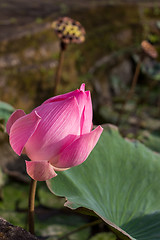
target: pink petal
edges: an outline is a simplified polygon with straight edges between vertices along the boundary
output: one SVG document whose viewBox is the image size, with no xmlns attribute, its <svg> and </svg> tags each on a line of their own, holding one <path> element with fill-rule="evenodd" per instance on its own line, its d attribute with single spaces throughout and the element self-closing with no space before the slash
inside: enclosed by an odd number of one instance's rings
<svg viewBox="0 0 160 240">
<path fill-rule="evenodd" d="M 84 109 L 83 110 L 81 118 L 81 133 L 82 135 L 90 132 L 92 128 L 92 105 L 90 91 L 86 91 L 85 93 L 87 97 Z"/>
<path fill-rule="evenodd" d="M 85 90 L 85 84 L 83 83 L 80 88 L 80 90 L 78 89 L 65 94 L 59 95 L 51 98 L 45 101 L 43 104 L 49 103 L 57 101 L 61 101 L 67 99 L 71 97 L 74 97 L 75 95 L 76 99 L 80 91 L 84 92 Z"/>
<path fill-rule="evenodd" d="M 10 143 L 14 151 L 19 155 L 21 154 L 25 145 L 28 140 L 33 134 L 37 128 L 41 120 L 41 118 L 35 111 L 27 115 L 23 116 L 17 120 L 15 122 L 12 126 L 10 130 Z"/>
<path fill-rule="evenodd" d="M 71 92 L 64 94 L 60 95 L 50 98 L 43 103 L 43 104 L 56 102 L 57 101 L 62 101 L 72 97 L 77 96 L 75 95 L 79 93 L 79 92 L 78 88 L 77 90 L 75 90 Z"/>
<path fill-rule="evenodd" d="M 37 130 L 29 140 L 25 146 L 26 153 L 30 159 L 35 161 L 38 160 L 49 160 L 59 153 L 63 149 L 75 140 L 80 133 L 80 123 L 79 110 L 76 98 L 73 97 L 66 100 L 41 105 L 41 106 L 36 109 L 37 112 L 42 118 Z"/>
<path fill-rule="evenodd" d="M 100 126 L 99 126 L 91 132 L 87 134 L 85 134 L 81 136 L 67 147 L 66 147 L 58 157 L 51 162 L 51 164 L 57 168 L 69 168 L 78 165 L 82 163 L 86 160 L 88 156 L 95 146 L 103 130 L 104 129 Z"/>
<path fill-rule="evenodd" d="M 85 90 L 85 84 L 83 83 L 82 85 L 81 83 L 80 90 L 84 92 Z"/>
<path fill-rule="evenodd" d="M 15 121 L 20 118 L 24 116 L 25 115 L 26 115 L 24 111 L 20 109 L 17 110 L 13 113 L 12 114 L 8 120 L 6 126 L 6 130 L 8 134 L 10 133 L 10 129 Z"/>
<path fill-rule="evenodd" d="M 53 166 L 49 163 L 47 162 L 49 161 L 26 161 L 26 169 L 29 176 L 33 179 L 39 181 L 45 181 L 54 177 L 57 176 L 57 175 L 54 170 Z"/>
</svg>

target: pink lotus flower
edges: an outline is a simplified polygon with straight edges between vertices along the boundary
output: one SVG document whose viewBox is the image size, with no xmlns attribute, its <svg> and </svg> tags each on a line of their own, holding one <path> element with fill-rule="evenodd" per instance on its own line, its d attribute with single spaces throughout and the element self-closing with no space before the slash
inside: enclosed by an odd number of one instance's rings
<svg viewBox="0 0 160 240">
<path fill-rule="evenodd" d="M 26 161 L 27 172 L 30 176 L 32 178 L 39 181 L 44 181 L 54 177 L 57 175 L 55 171 L 61 171 L 78 165 L 84 162 L 96 144 L 103 130 L 101 126 L 99 126 L 92 131 L 92 107 L 90 91 L 85 91 L 85 84 L 82 84 L 80 88 L 74 91 L 48 99 L 43 104 L 36 108 L 29 114 L 25 114 L 23 110 L 16 110 L 8 120 L 6 128 L 10 138 L 10 144 L 14 151 L 20 156 L 22 152 L 27 154 L 31 161 Z"/>
</svg>

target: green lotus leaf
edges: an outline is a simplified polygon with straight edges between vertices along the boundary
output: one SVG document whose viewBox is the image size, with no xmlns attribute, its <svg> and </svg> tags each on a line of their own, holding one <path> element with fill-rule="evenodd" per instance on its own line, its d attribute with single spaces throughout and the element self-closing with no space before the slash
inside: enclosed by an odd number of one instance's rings
<svg viewBox="0 0 160 240">
<path fill-rule="evenodd" d="M 81 207 L 87 208 L 93 211 L 104 220 L 113 232 L 117 235 L 118 239 L 125 240 L 131 239 L 142 240 L 160 240 L 160 155 L 155 153 L 137 141 L 133 142 L 122 138 L 116 127 L 108 125 L 105 129 L 98 143 L 86 161 L 79 166 L 75 167 L 63 172 L 58 172 L 58 176 L 52 179 L 47 181 L 47 185 L 52 192 L 57 195 L 66 197 L 67 201 L 65 205 L 73 209 Z"/>
</svg>

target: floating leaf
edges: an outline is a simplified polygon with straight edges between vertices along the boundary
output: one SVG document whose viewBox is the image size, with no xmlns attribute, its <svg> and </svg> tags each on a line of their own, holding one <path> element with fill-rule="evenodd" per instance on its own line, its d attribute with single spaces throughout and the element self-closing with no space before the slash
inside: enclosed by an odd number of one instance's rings
<svg viewBox="0 0 160 240">
<path fill-rule="evenodd" d="M 75 167 L 63 172 L 58 172 L 58 176 L 52 179 L 47 181 L 48 186 L 52 192 L 59 196 L 64 196 L 68 199 L 65 205 L 73 209 L 80 207 L 84 207 L 94 211 L 98 215 L 102 218 L 115 234 L 122 240 L 132 239 L 141 240 L 156 240 L 160 239 L 160 159 L 160 155 L 153 152 L 142 144 L 138 142 L 131 142 L 122 138 L 115 127 L 108 126 L 104 131 L 97 145 L 88 158 L 82 165 Z"/>
</svg>

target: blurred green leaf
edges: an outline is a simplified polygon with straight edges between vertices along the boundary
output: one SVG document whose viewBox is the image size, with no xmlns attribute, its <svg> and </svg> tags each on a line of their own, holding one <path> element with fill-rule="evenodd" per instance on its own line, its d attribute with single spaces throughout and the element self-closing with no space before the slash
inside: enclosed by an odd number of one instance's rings
<svg viewBox="0 0 160 240">
<path fill-rule="evenodd" d="M 142 132 L 138 139 L 143 142 L 146 146 L 153 150 L 153 151 L 160 152 L 160 136 L 153 134 L 149 133 L 148 131 L 144 131 L 143 134 Z"/>
<path fill-rule="evenodd" d="M 58 172 L 58 176 L 52 179 L 47 181 L 48 186 L 52 192 L 59 196 L 64 196 L 68 199 L 65 205 L 73 209 L 80 207 L 84 207 L 92 210 L 103 219 L 112 231 L 117 235 L 119 239 L 154 240 L 160 239 L 160 192 L 159 188 L 160 180 L 160 155 L 156 154 L 139 142 L 131 142 L 122 138 L 116 128 L 112 126 L 107 126 L 102 135 L 97 145 L 88 158 L 82 165 L 75 167 L 63 172 Z"/>
<path fill-rule="evenodd" d="M 160 63 L 151 59 L 146 60 L 148 61 L 142 62 L 141 68 L 143 73 L 147 75 L 152 79 L 155 80 L 160 81 Z"/>
<path fill-rule="evenodd" d="M 41 204 L 42 205 L 46 207 L 53 207 L 59 209 L 57 208 L 62 208 L 63 205 L 65 201 L 64 198 L 60 198 L 56 196 L 55 196 L 47 189 L 45 184 L 43 183 L 45 182 L 39 182 L 37 191 L 38 193 L 38 197 Z"/>
<path fill-rule="evenodd" d="M 0 120 L 4 120 L 5 124 L 6 123 L 8 119 L 15 109 L 9 104 L 5 102 L 0 101 Z"/>
<path fill-rule="evenodd" d="M 159 42 L 160 39 L 158 34 L 154 34 L 152 33 L 148 35 L 148 40 L 153 44 Z"/>
<path fill-rule="evenodd" d="M 89 239 L 92 240 L 116 240 L 116 236 L 112 233 L 108 232 L 109 233 L 102 232 L 104 233 L 99 233 L 94 236 L 91 238 Z"/>
<path fill-rule="evenodd" d="M 36 23 L 39 24 L 43 23 L 44 20 L 42 18 L 38 17 L 37 19 L 36 17 Z"/>
</svg>

